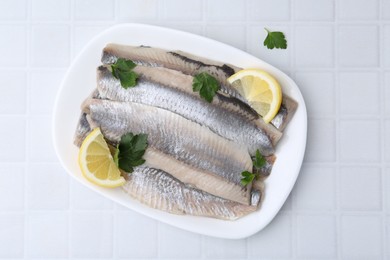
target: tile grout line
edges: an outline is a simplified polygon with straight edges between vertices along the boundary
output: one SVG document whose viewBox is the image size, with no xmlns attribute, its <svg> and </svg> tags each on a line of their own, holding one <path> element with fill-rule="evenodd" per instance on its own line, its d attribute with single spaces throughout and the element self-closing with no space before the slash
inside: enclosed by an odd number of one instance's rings
<svg viewBox="0 0 390 260">
<path fill-rule="evenodd" d="M 295 56 L 295 43 L 294 45 L 295 37 L 294 38 L 296 26 L 295 25 L 295 14 L 294 10 L 295 2 L 296 1 L 292 0 L 289 3 L 289 24 L 288 26 L 290 34 L 288 41 L 288 47 L 292 47 L 292 50 L 289 49 L 290 54 L 289 69 L 291 77 L 295 79 L 296 78 L 295 63 L 296 63 Z M 290 216 L 291 220 L 290 228 L 291 230 L 290 244 L 291 250 L 290 255 L 292 259 L 297 259 L 298 251 L 298 242 L 297 229 L 298 231 L 297 224 L 297 217 L 296 204 L 293 192 L 291 192 L 289 196 L 291 196 L 291 211 L 287 212 L 287 216 Z"/>
<path fill-rule="evenodd" d="M 68 237 L 67 246 L 67 253 L 68 257 L 71 257 L 72 249 L 72 231 L 73 207 L 72 198 L 74 182 L 70 177 L 69 179 L 69 192 L 68 197 L 69 201 L 68 210 L 68 226 L 67 233 Z M 72 62 L 74 55 L 74 16 L 75 4 L 75 0 L 70 0 L 70 31 L 69 46 L 70 50 L 69 55 L 70 63 Z"/>
<path fill-rule="evenodd" d="M 286 20 L 275 20 L 271 21 L 267 20 L 256 20 L 246 19 L 249 21 L 243 20 L 242 21 L 236 20 L 214 20 L 210 22 L 210 24 L 223 25 L 244 25 L 248 22 L 249 25 L 257 25 L 260 23 L 266 23 L 272 25 L 272 26 L 283 25 L 290 21 Z M 85 20 L 74 20 L 73 23 L 75 25 L 86 25 L 84 26 L 93 25 L 97 25 L 97 26 L 110 24 L 130 22 L 141 23 L 154 22 L 154 20 L 146 19 L 136 19 L 129 21 L 125 21 L 120 19 L 116 20 L 116 16 L 111 19 L 105 20 L 95 20 L 91 19 Z M 350 21 L 346 20 L 338 20 L 337 23 L 341 25 L 345 25 L 357 27 L 366 25 L 370 26 L 382 24 L 383 25 L 390 25 L 390 20 L 381 21 L 379 20 L 369 20 L 365 21 L 353 20 Z M 306 20 L 308 21 L 294 20 L 295 25 L 300 26 L 330 26 L 334 25 L 336 21 L 314 21 Z M 163 22 L 167 24 L 175 24 L 179 23 L 188 25 L 195 24 L 203 24 L 203 20 L 193 19 L 195 20 L 168 19 L 170 18 L 164 19 L 160 16 L 158 21 Z M 28 22 L 32 25 L 65 25 L 69 24 L 69 21 L 64 19 L 65 20 L 54 20 L 50 21 L 46 20 L 35 20 Z M 19 20 L 11 21 L 1 20 L 1 23 L 5 25 L 21 25 L 25 24 L 25 20 Z M 115 8 L 114 11 L 115 14 Z"/>
<path fill-rule="evenodd" d="M 30 122 L 31 124 L 30 115 L 30 109 L 31 77 L 30 65 L 32 60 L 31 54 L 32 36 L 32 29 L 33 27 L 31 23 L 32 7 L 32 1 L 30 0 L 27 3 L 27 16 L 25 22 L 26 23 L 25 28 L 27 34 L 26 41 L 26 77 L 27 82 L 26 105 L 27 110 L 25 114 L 25 167 L 24 174 L 25 172 L 24 181 L 24 226 L 23 230 L 24 234 L 23 245 L 23 257 L 26 258 L 28 254 L 27 252 L 28 244 L 28 201 L 28 170 L 30 166 L 30 157 L 29 153 L 30 143 Z"/>
<path fill-rule="evenodd" d="M 334 0 L 334 10 L 333 39 L 333 59 L 334 57 L 333 64 L 335 73 L 334 74 L 334 87 L 335 109 L 335 116 L 334 120 L 335 124 L 335 155 L 335 162 L 336 166 L 334 170 L 335 178 L 334 177 L 335 193 L 335 200 L 334 209 L 336 214 L 335 223 L 335 234 L 336 248 L 335 253 L 338 260 L 342 257 L 341 245 L 342 241 L 341 226 L 341 215 L 340 202 L 341 194 L 340 161 L 340 113 L 339 72 L 339 66 L 338 62 L 339 58 L 339 50 L 338 46 L 339 38 L 339 30 L 338 5 L 338 1 Z"/>
<path fill-rule="evenodd" d="M 379 105 L 381 118 L 380 123 L 380 138 L 382 139 L 381 146 L 381 182 L 382 216 L 382 227 L 381 231 L 382 245 L 382 259 L 384 259 L 386 255 L 386 244 L 387 238 L 385 230 L 386 230 L 386 215 L 387 211 L 386 204 L 387 200 L 385 195 L 387 194 L 386 185 L 387 178 L 386 174 L 385 157 L 385 143 L 383 139 L 386 139 L 385 132 L 385 103 L 385 84 L 384 55 L 380 55 L 382 53 L 384 53 L 384 27 L 381 22 L 377 28 L 379 32 L 379 42 L 378 40 L 379 47 L 379 62 L 380 72 L 379 77 L 380 86 L 379 84 L 380 106 Z M 379 1 L 378 7 L 379 11 L 378 15 L 380 23 L 382 20 L 382 1 Z"/>
</svg>

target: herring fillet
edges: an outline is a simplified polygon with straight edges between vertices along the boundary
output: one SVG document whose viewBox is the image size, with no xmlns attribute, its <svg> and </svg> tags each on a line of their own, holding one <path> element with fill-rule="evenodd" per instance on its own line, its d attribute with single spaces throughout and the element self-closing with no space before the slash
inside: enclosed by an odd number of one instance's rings
<svg viewBox="0 0 390 260">
<path fill-rule="evenodd" d="M 166 211 L 170 213 L 179 214 L 187 214 L 197 216 L 202 216 L 228 220 L 234 220 L 253 212 L 258 208 L 254 205 L 245 205 L 218 197 L 212 195 L 208 193 L 188 186 L 183 183 L 166 172 L 159 169 L 152 168 L 145 166 L 135 167 L 133 172 L 127 176 L 127 181 L 122 189 L 132 197 L 141 202 L 153 208 Z M 256 196 L 261 197 L 261 192 L 255 191 Z"/>
<path fill-rule="evenodd" d="M 235 73 L 238 68 L 232 65 L 213 61 L 180 51 L 168 51 L 163 49 L 144 46 L 129 46 L 110 43 L 104 48 L 101 60 L 103 64 L 111 64 L 116 62 L 119 57 L 132 60 L 134 62 L 138 65 L 142 65 L 156 67 L 163 67 L 175 70 L 181 71 L 184 73 L 192 76 L 198 73 L 205 72 L 215 77 L 219 82 L 223 92 L 229 95 L 242 100 L 241 96 L 235 89 L 230 87 L 225 79 Z"/>
<path fill-rule="evenodd" d="M 74 136 L 74 144 L 78 147 L 80 147 L 82 143 L 86 136 L 90 133 L 92 129 L 91 129 L 86 117 L 86 115 L 85 113 L 81 113 L 76 129 Z"/>
<path fill-rule="evenodd" d="M 205 127 L 190 121 L 172 112 L 162 109 L 137 103 L 117 102 L 108 100 L 92 99 L 86 103 L 83 111 L 87 113 L 87 117 L 92 127 L 99 127 L 106 138 L 113 142 L 118 142 L 123 134 L 130 132 L 135 134 L 147 132 L 149 147 L 158 151 L 153 160 L 145 156 L 146 161 L 151 164 L 155 163 L 154 168 L 163 164 L 167 167 L 182 169 L 182 171 L 167 171 L 173 174 L 178 173 L 175 177 L 185 179 L 187 183 L 212 194 L 248 205 L 250 201 L 250 194 L 251 186 L 243 187 L 240 183 L 242 170 L 252 171 L 252 161 L 245 147 L 227 140 L 215 134 Z"/>
<path fill-rule="evenodd" d="M 136 63 L 141 65 L 165 67 L 171 69 L 178 70 L 190 75 L 194 75 L 201 72 L 206 72 L 217 78 L 221 85 L 221 89 L 223 92 L 243 101 L 245 101 L 238 92 L 227 83 L 227 78 L 243 69 L 235 66 L 215 61 L 180 51 L 170 51 L 158 48 L 141 46 L 129 46 L 110 43 L 103 50 L 101 62 L 104 64 L 111 64 L 116 62 L 119 57 L 133 60 Z M 271 122 L 278 130 L 283 131 L 297 109 L 298 105 L 296 101 L 284 94 L 280 110 L 276 116 Z"/>
<path fill-rule="evenodd" d="M 253 155 L 257 149 L 264 155 L 269 155 L 274 153 L 274 148 L 281 136 L 281 132 L 259 120 L 255 120 L 251 119 L 250 113 L 238 104 L 229 99 L 226 100 L 224 96 L 215 96 L 213 102 L 209 103 L 200 98 L 198 94 L 192 91 L 192 77 L 179 72 L 163 68 L 150 68 L 141 66 L 137 66 L 135 70 L 140 76 L 136 87 L 127 89 L 122 88 L 119 80 L 113 77 L 110 71 L 105 67 L 99 67 L 97 71 L 97 83 L 100 96 L 112 100 L 126 102 L 135 102 L 166 109 L 207 127 L 216 134 L 238 143 L 243 144 L 248 148 L 249 153 Z M 172 78 L 176 79 L 174 84 Z"/>
<path fill-rule="evenodd" d="M 75 133 L 74 134 L 73 143 L 78 147 L 80 147 L 82 143 L 85 138 L 92 130 L 87 120 L 86 115 L 86 114 L 82 112 L 79 118 Z M 92 98 L 101 98 L 98 90 L 94 89 L 89 95 L 86 100 L 88 100 Z M 83 104 L 81 105 L 83 108 Z M 84 103 L 85 101 L 82 102 Z"/>
<path fill-rule="evenodd" d="M 292 118 L 296 110 L 297 110 L 298 104 L 296 101 L 289 97 L 285 95 L 283 95 L 281 106 L 278 113 L 277 114 L 271 121 L 271 122 L 278 130 L 283 131 Z"/>
</svg>

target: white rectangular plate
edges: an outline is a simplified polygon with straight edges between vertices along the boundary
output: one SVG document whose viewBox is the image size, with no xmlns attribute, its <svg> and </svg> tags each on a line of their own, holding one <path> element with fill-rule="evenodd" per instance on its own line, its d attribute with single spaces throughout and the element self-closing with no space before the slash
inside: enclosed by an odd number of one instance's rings
<svg viewBox="0 0 390 260">
<path fill-rule="evenodd" d="M 261 60 L 238 49 L 216 41 L 196 35 L 171 29 L 139 24 L 123 24 L 112 27 L 98 35 L 89 43 L 72 63 L 63 81 L 57 96 L 53 113 L 53 140 L 56 152 L 62 165 L 72 177 L 89 188 L 122 205 L 159 221 L 190 231 L 211 236 L 235 239 L 247 237 L 264 228 L 274 217 L 280 209 L 291 191 L 299 173 L 303 158 L 306 144 L 307 120 L 306 110 L 303 98 L 297 86 L 289 77 L 279 70 Z M 227 221 L 202 217 L 198 217 L 183 215 L 175 215 L 150 208 L 131 198 L 120 189 L 105 189 L 91 184 L 82 177 L 78 164 L 78 148 L 73 145 L 73 137 L 80 113 L 80 104 L 96 86 L 96 68 L 101 64 L 100 60 L 102 51 L 107 43 L 115 43 L 131 45 L 144 45 L 163 48 L 170 50 L 182 50 L 193 54 L 228 63 L 244 68 L 260 68 L 272 74 L 281 84 L 283 91 L 298 102 L 298 110 L 287 128 L 276 150 L 277 159 L 271 174 L 267 179 L 263 204 L 259 210 L 247 216 L 235 221 Z"/>
</svg>

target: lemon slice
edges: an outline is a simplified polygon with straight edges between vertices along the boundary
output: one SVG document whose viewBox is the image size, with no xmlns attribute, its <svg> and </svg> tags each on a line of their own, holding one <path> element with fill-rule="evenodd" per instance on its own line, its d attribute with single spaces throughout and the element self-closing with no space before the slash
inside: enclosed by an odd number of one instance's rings
<svg viewBox="0 0 390 260">
<path fill-rule="evenodd" d="M 236 73 L 226 80 L 247 100 L 249 105 L 260 115 L 267 124 L 274 118 L 279 111 L 282 99 L 282 93 L 281 88 L 278 82 L 268 73 L 259 69 L 245 69 Z"/>
<path fill-rule="evenodd" d="M 125 179 L 121 175 L 120 171 L 116 165 L 111 154 L 108 146 L 100 130 L 100 128 L 96 128 L 86 137 L 81 146 L 79 152 L 79 165 L 82 171 L 83 176 L 88 180 L 93 183 L 100 186 L 106 187 L 113 188 L 121 186 L 125 183 Z"/>
</svg>

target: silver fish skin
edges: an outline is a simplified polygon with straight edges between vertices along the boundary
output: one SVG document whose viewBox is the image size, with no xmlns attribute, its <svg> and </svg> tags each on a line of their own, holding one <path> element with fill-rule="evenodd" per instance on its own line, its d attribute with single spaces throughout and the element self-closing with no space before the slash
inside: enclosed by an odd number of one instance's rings
<svg viewBox="0 0 390 260">
<path fill-rule="evenodd" d="M 132 197 L 144 204 L 150 207 L 175 214 L 185 214 L 197 216 L 201 216 L 227 220 L 234 220 L 253 212 L 257 209 L 257 205 L 245 205 L 218 197 L 212 195 L 206 192 L 190 187 L 166 172 L 159 169 L 152 168 L 145 166 L 135 167 L 133 172 L 128 175 L 126 184 L 121 188 Z M 261 195 L 260 191 L 254 191 L 253 197 L 257 197 L 257 204 L 260 199 Z"/>
<path fill-rule="evenodd" d="M 298 107 L 298 103 L 296 101 L 289 97 L 285 95 L 283 95 L 281 106 L 278 113 L 277 114 L 271 121 L 271 122 L 278 130 L 283 131 L 291 120 L 296 111 Z"/>
<path fill-rule="evenodd" d="M 78 122 L 74 136 L 74 144 L 78 147 L 80 147 L 82 143 L 85 138 L 92 130 L 87 120 L 86 115 L 85 113 L 81 113 Z M 81 106 L 81 107 L 85 106 L 83 104 L 88 100 L 95 98 L 102 98 L 99 93 L 98 89 L 94 89 L 89 95 L 86 100 L 84 100 Z"/>
<path fill-rule="evenodd" d="M 214 195 L 249 205 L 250 201 L 250 186 L 244 187 L 240 184 L 241 172 L 247 170 L 252 170 L 252 161 L 245 147 L 221 137 L 212 132 L 207 128 L 166 110 L 146 105 L 129 102 L 118 102 L 106 100 L 91 99 L 84 109 L 92 128 L 99 127 L 106 138 L 112 142 L 118 142 L 123 135 L 129 132 L 136 134 L 141 133 L 148 134 L 149 147 L 144 157 L 147 162 L 157 168 L 165 167 L 164 169 L 182 181 Z"/>
<path fill-rule="evenodd" d="M 80 147 L 82 143 L 85 138 L 91 131 L 91 129 L 88 121 L 87 120 L 86 115 L 85 113 L 81 113 L 76 129 L 74 136 L 74 144 L 78 147 Z"/>
<path fill-rule="evenodd" d="M 238 68 L 232 65 L 214 61 L 187 53 L 182 51 L 168 51 L 163 49 L 145 46 L 131 46 L 109 43 L 103 50 L 101 62 L 104 64 L 110 64 L 115 63 L 118 58 L 122 58 L 129 59 L 139 65 L 142 65 L 156 67 L 163 67 L 180 71 L 186 74 L 193 76 L 201 72 L 205 72 L 215 77 L 219 81 L 222 92 L 239 99 L 243 100 L 240 94 L 226 82 L 226 78 L 234 74 Z"/>
<path fill-rule="evenodd" d="M 217 78 L 221 85 L 221 90 L 225 93 L 238 99 L 246 103 L 245 99 L 227 82 L 227 78 L 239 71 L 243 68 L 221 63 L 180 51 L 169 51 L 157 48 L 141 46 L 129 46 L 114 44 L 109 44 L 103 49 L 102 60 L 103 64 L 111 64 L 116 62 L 117 58 L 124 58 L 133 60 L 137 64 L 148 66 L 155 66 L 164 67 L 180 71 L 190 75 L 194 75 L 203 72 L 207 72 Z M 283 95 L 282 105 L 278 113 L 271 122 L 278 130 L 283 131 L 288 123 L 292 118 L 297 108 L 297 102 L 286 95 Z"/>
<path fill-rule="evenodd" d="M 250 113 L 238 104 L 222 96 L 215 96 L 211 104 L 199 97 L 199 94 L 192 91 L 192 77 L 173 70 L 162 68 L 153 68 L 137 66 L 135 70 L 140 76 L 136 87 L 127 89 L 122 88 L 119 80 L 113 77 L 110 71 L 105 67 L 98 67 L 97 77 L 98 89 L 101 97 L 116 101 L 129 102 L 135 102 L 166 109 L 207 127 L 215 133 L 223 137 L 246 146 L 250 154 L 254 154 L 258 148 L 263 155 L 269 155 L 274 153 L 274 148 L 281 137 L 281 132 L 259 120 L 253 120 Z"/>
</svg>

